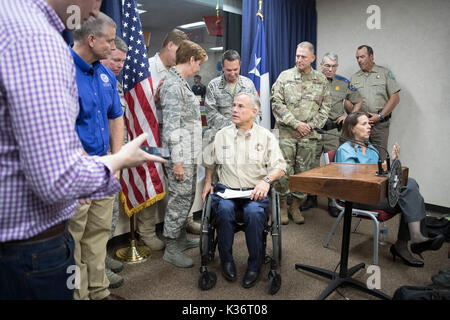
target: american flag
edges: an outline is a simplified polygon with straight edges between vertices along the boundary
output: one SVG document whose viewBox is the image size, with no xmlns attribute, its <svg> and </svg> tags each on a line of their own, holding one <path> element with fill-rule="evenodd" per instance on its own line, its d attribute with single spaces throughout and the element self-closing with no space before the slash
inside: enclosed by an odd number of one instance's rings
<svg viewBox="0 0 450 320">
<path fill-rule="evenodd" d="M 135 0 L 124 0 L 123 13 L 122 37 L 129 47 L 123 70 L 123 84 L 125 99 L 128 105 L 125 114 L 125 119 L 129 141 L 143 133 L 148 133 L 148 137 L 144 145 L 159 147 L 161 146 L 155 105 L 153 99 L 153 87 L 145 44 L 144 36 Z M 166 195 L 163 168 L 160 163 L 149 162 L 144 165 L 135 168 L 123 169 L 121 183 L 122 189 L 121 200 L 124 204 L 125 211 L 128 217 L 162 199 Z"/>
</svg>

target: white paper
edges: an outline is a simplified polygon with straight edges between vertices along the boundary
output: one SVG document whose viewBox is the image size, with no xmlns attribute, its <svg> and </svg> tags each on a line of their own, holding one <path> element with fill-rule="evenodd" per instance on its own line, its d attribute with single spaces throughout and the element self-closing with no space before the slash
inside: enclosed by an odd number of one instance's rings
<svg viewBox="0 0 450 320">
<path fill-rule="evenodd" d="M 249 190 L 243 191 L 227 189 L 222 193 L 217 192 L 219 193 L 216 194 L 224 199 L 243 198 L 250 198 L 250 196 L 253 190 Z"/>
</svg>

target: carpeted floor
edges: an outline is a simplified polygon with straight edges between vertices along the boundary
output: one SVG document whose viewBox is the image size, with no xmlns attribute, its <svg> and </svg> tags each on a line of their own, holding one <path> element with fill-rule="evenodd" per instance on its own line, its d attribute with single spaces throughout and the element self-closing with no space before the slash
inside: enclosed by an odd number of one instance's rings
<svg viewBox="0 0 450 320">
<path fill-rule="evenodd" d="M 312 209 L 304 213 L 306 221 L 305 225 L 297 225 L 292 222 L 282 228 L 282 264 L 278 271 L 283 281 L 278 293 L 272 296 L 267 293 L 269 265 L 265 265 L 261 271 L 260 280 L 253 288 L 245 289 L 240 285 L 244 274 L 248 255 L 243 231 L 235 234 L 234 257 L 238 274 L 237 282 L 229 283 L 223 278 L 220 271 L 220 264 L 218 253 L 208 269 L 217 273 L 217 285 L 209 291 L 200 290 L 197 284 L 199 276 L 200 256 L 198 248 L 185 251 L 195 262 L 194 268 L 180 269 L 162 260 L 163 251 L 153 252 L 147 261 L 135 264 L 126 264 L 124 270 L 120 273 L 125 279 L 123 286 L 117 289 L 112 289 L 111 292 L 133 300 L 272 300 L 315 300 L 327 286 L 330 280 L 294 268 L 296 263 L 307 264 L 334 271 L 339 262 L 340 256 L 342 229 L 342 221 L 328 248 L 323 248 L 323 243 L 335 220 L 326 211 L 327 200 L 319 197 L 319 208 Z M 407 266 L 398 260 L 394 262 L 388 248 L 395 241 L 398 228 L 399 216 L 387 221 L 388 229 L 388 244 L 379 247 L 379 264 L 381 276 L 381 291 L 392 296 L 397 288 L 404 285 L 431 285 L 431 276 L 450 266 L 450 261 L 448 257 L 449 243 L 445 243 L 439 251 L 428 251 L 423 254 L 425 261 L 425 268 L 415 268 Z M 366 268 L 357 272 L 353 277 L 365 283 L 371 275 L 367 273 L 367 267 L 373 263 L 373 223 L 369 221 L 362 221 L 356 232 L 351 237 L 348 267 L 350 268 L 362 262 L 366 264 Z M 331 294 L 327 299 L 334 300 L 372 300 L 376 298 L 347 286 Z M 272 238 L 268 236 L 268 254 L 272 249 Z"/>
</svg>

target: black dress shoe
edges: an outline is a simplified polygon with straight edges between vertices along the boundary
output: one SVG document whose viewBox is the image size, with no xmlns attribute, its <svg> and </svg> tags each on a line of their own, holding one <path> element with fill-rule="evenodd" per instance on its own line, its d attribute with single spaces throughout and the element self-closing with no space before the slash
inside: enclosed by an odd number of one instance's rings
<svg viewBox="0 0 450 320">
<path fill-rule="evenodd" d="M 243 283 L 243 287 L 246 288 L 250 288 L 254 286 L 259 278 L 259 270 L 257 271 L 253 271 L 247 270 L 244 276 Z"/>
<path fill-rule="evenodd" d="M 328 206 L 328 212 L 330 216 L 334 217 L 338 217 L 340 213 L 340 210 L 338 208 L 330 206 Z"/>
<path fill-rule="evenodd" d="M 316 208 L 318 206 L 317 201 L 317 196 L 315 195 L 308 195 L 306 200 L 300 207 L 300 211 L 306 211 L 312 208 Z"/>
<path fill-rule="evenodd" d="M 445 238 L 443 234 L 440 234 L 435 237 L 419 243 L 415 243 L 411 244 L 411 251 L 416 254 L 417 254 L 423 259 L 422 255 L 420 254 L 424 251 L 431 250 L 439 250 L 444 242 Z"/>
<path fill-rule="evenodd" d="M 418 260 L 414 259 L 413 260 L 409 260 L 402 256 L 397 250 L 395 246 L 396 245 L 391 245 L 390 250 L 391 253 L 393 257 L 394 262 L 396 258 L 397 255 L 406 265 L 413 267 L 423 267 L 424 265 L 423 261 Z"/>
<path fill-rule="evenodd" d="M 236 268 L 234 262 L 234 261 L 230 262 L 222 262 L 221 264 L 222 274 L 226 280 L 230 281 L 234 281 L 236 278 Z"/>
</svg>

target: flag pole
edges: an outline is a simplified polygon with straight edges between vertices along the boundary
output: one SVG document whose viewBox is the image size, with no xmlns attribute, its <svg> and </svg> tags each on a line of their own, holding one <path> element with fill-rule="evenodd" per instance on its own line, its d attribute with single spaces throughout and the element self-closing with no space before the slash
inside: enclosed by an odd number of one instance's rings
<svg viewBox="0 0 450 320">
<path fill-rule="evenodd" d="M 260 16 L 262 21 L 263 21 L 264 18 L 262 14 L 262 4 L 263 0 L 259 0 L 259 9 L 256 15 L 256 16 Z"/>
<path fill-rule="evenodd" d="M 135 236 L 135 215 L 136 213 L 129 217 L 130 221 L 130 246 L 118 249 L 115 254 L 117 258 L 126 263 L 132 264 L 133 263 L 138 263 L 146 261 L 150 257 L 151 251 L 147 246 L 137 246 Z"/>
<path fill-rule="evenodd" d="M 130 264 L 134 263 L 138 263 L 146 261 L 150 257 L 151 249 L 146 246 L 137 246 L 136 243 L 134 231 L 135 225 L 134 213 L 130 218 L 130 246 L 119 249 L 116 252 L 116 257 L 122 261 Z"/>
</svg>

